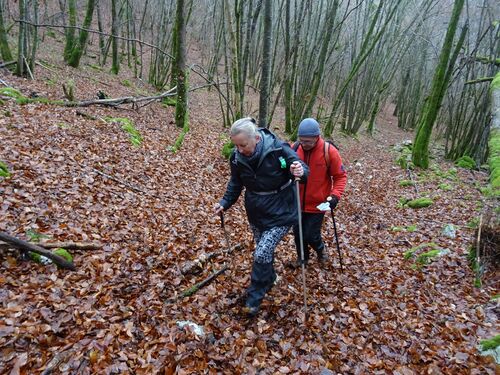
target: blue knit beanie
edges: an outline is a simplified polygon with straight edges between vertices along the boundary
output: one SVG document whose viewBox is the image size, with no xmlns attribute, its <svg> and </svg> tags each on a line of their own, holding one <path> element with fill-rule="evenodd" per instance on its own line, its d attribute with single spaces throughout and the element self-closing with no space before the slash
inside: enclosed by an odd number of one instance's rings
<svg viewBox="0 0 500 375">
<path fill-rule="evenodd" d="M 320 135 L 320 131 L 319 124 L 315 119 L 311 118 L 307 118 L 303 120 L 302 120 L 300 124 L 299 123 L 298 136 L 308 137 L 311 136 L 316 136 Z"/>
</svg>

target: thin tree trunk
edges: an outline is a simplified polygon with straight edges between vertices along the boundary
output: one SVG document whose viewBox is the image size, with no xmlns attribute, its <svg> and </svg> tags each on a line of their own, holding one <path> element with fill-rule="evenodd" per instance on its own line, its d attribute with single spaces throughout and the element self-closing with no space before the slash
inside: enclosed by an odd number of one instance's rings
<svg viewBox="0 0 500 375">
<path fill-rule="evenodd" d="M 4 25 L 3 12 L 3 5 L 4 4 L 0 3 L 0 51 L 3 61 L 8 62 L 12 61 L 13 57 L 8 43 L 8 39 L 6 30 Z"/>
<path fill-rule="evenodd" d="M 112 66 L 111 73 L 118 74 L 120 67 L 118 52 L 118 41 L 116 37 L 118 34 L 118 24 L 116 8 L 116 4 L 117 0 L 112 0 L 111 5 L 112 13 L 111 11 L 112 21 L 112 49 Z"/>
<path fill-rule="evenodd" d="M 83 54 L 88 38 L 88 31 L 84 30 L 80 30 L 79 37 L 71 53 L 71 56 L 67 64 L 75 68 L 79 66 L 80 60 Z M 83 29 L 88 29 L 91 25 L 94 9 L 96 0 L 88 0 L 86 14 L 83 25 Z"/>
<path fill-rule="evenodd" d="M 429 164 L 429 144 L 433 126 L 437 116 L 450 76 L 453 63 L 450 59 L 454 38 L 464 3 L 464 0 L 455 0 L 450 21 L 440 55 L 439 62 L 433 78 L 431 92 L 422 110 L 416 135 L 412 155 L 412 161 L 417 167 L 427 168 Z"/>
<path fill-rule="evenodd" d="M 22 22 L 19 22 L 18 43 L 18 53 L 17 60 L 16 75 L 21 76 L 25 76 L 27 72 L 25 61 L 25 57 L 27 48 L 26 41 L 26 35 L 27 24 L 23 22 L 26 17 L 26 4 L 25 0 L 19 0 L 19 18 Z"/>
<path fill-rule="evenodd" d="M 38 27 L 36 26 L 38 23 L 39 12 L 38 5 L 38 0 L 33 0 L 33 13 L 34 21 L 35 25 L 31 27 L 33 31 L 32 37 L 33 41 L 31 42 L 33 43 L 31 51 L 31 56 L 29 61 L 29 65 L 31 73 L 34 75 L 35 71 L 35 65 L 36 55 L 38 44 Z"/>
<path fill-rule="evenodd" d="M 262 67 L 260 91 L 259 110 L 259 127 L 269 127 L 270 124 L 267 122 L 269 101 L 270 94 L 269 90 L 270 84 L 269 79 L 271 56 L 272 28 L 272 0 L 264 0 L 264 31 L 263 54 Z"/>
<path fill-rule="evenodd" d="M 70 28 L 66 28 L 66 42 L 64 52 L 64 59 L 67 63 L 71 56 L 71 54 L 75 45 L 75 37 L 76 29 L 74 28 L 76 25 L 76 0 L 68 0 L 69 24 Z"/>
<path fill-rule="evenodd" d="M 175 63 L 176 64 L 177 80 L 176 78 L 177 93 L 176 110 L 175 117 L 177 126 L 187 131 L 188 122 L 187 115 L 188 117 L 187 98 L 187 78 L 186 59 L 185 40 L 186 36 L 185 13 L 185 0 L 177 0 L 176 21 L 175 29 L 177 30 L 176 34 L 178 38 L 177 42 L 175 43 L 177 47 Z"/>
<path fill-rule="evenodd" d="M 99 61 L 101 66 L 105 65 L 106 46 L 105 39 L 103 34 L 99 34 L 99 46 L 100 54 Z M 101 2 L 98 0 L 96 4 L 97 17 L 98 25 L 98 29 L 100 33 L 104 33 L 103 21 L 102 19 Z"/>
</svg>

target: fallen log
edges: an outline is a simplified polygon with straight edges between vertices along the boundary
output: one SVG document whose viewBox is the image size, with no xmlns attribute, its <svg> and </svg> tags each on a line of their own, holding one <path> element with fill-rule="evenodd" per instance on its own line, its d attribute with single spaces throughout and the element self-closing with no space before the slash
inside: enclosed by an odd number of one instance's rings
<svg viewBox="0 0 500 375">
<path fill-rule="evenodd" d="M 9 235 L 3 232 L 0 232 L 0 240 L 6 242 L 22 251 L 30 251 L 42 255 L 51 260 L 57 265 L 63 268 L 72 270 L 76 269 L 73 263 L 69 262 L 64 258 L 45 249 L 37 245 L 19 239 L 15 237 Z"/>
<path fill-rule="evenodd" d="M 227 254 L 231 254 L 235 250 L 239 250 L 243 246 L 239 243 L 234 246 L 227 250 L 227 249 L 220 251 L 213 252 L 208 254 L 202 253 L 196 260 L 186 262 L 181 269 L 181 273 L 184 275 L 193 274 L 197 273 L 201 271 L 205 263 L 214 258 L 220 255 Z"/>
</svg>

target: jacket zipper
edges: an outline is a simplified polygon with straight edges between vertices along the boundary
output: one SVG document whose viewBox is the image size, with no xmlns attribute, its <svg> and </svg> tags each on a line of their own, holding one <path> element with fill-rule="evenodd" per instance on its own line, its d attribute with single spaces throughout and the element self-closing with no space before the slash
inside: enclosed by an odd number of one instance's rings
<svg viewBox="0 0 500 375">
<path fill-rule="evenodd" d="M 303 212 L 306 206 L 306 192 L 308 183 L 306 180 L 306 183 L 304 185 L 302 201 L 302 205 L 301 209 Z M 306 160 L 305 161 L 306 165 L 309 166 L 311 156 L 311 152 L 312 150 L 307 152 L 307 156 L 306 157 L 306 152 L 303 148 L 304 155 Z"/>
</svg>

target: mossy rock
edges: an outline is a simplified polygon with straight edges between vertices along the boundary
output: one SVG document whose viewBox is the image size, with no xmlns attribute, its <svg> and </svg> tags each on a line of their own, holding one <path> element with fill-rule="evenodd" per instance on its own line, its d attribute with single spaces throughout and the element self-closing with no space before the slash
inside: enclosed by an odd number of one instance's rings
<svg viewBox="0 0 500 375">
<path fill-rule="evenodd" d="M 467 169 L 475 169 L 476 167 L 476 162 L 470 157 L 469 156 L 465 155 L 456 160 L 455 164 L 459 167 Z"/>
<path fill-rule="evenodd" d="M 53 253 L 62 257 L 71 263 L 73 262 L 73 258 L 72 256 L 66 249 L 62 248 L 57 248 Z"/>
<path fill-rule="evenodd" d="M 29 252 L 29 257 L 34 261 L 37 263 L 44 264 L 44 265 L 51 264 L 52 260 L 44 256 L 34 252 Z M 62 248 L 57 248 L 57 249 L 53 251 L 53 253 L 62 257 L 66 260 L 71 263 L 73 262 L 73 258 L 72 256 L 66 249 Z"/>
<path fill-rule="evenodd" d="M 421 254 L 417 256 L 416 261 L 417 264 L 424 265 L 430 263 L 431 260 L 441 254 L 441 250 L 437 249 L 435 249 Z"/>
<path fill-rule="evenodd" d="M 433 203 L 432 199 L 428 198 L 418 198 L 407 202 L 407 206 L 413 209 L 416 209 L 428 207 L 432 205 Z"/>
</svg>

